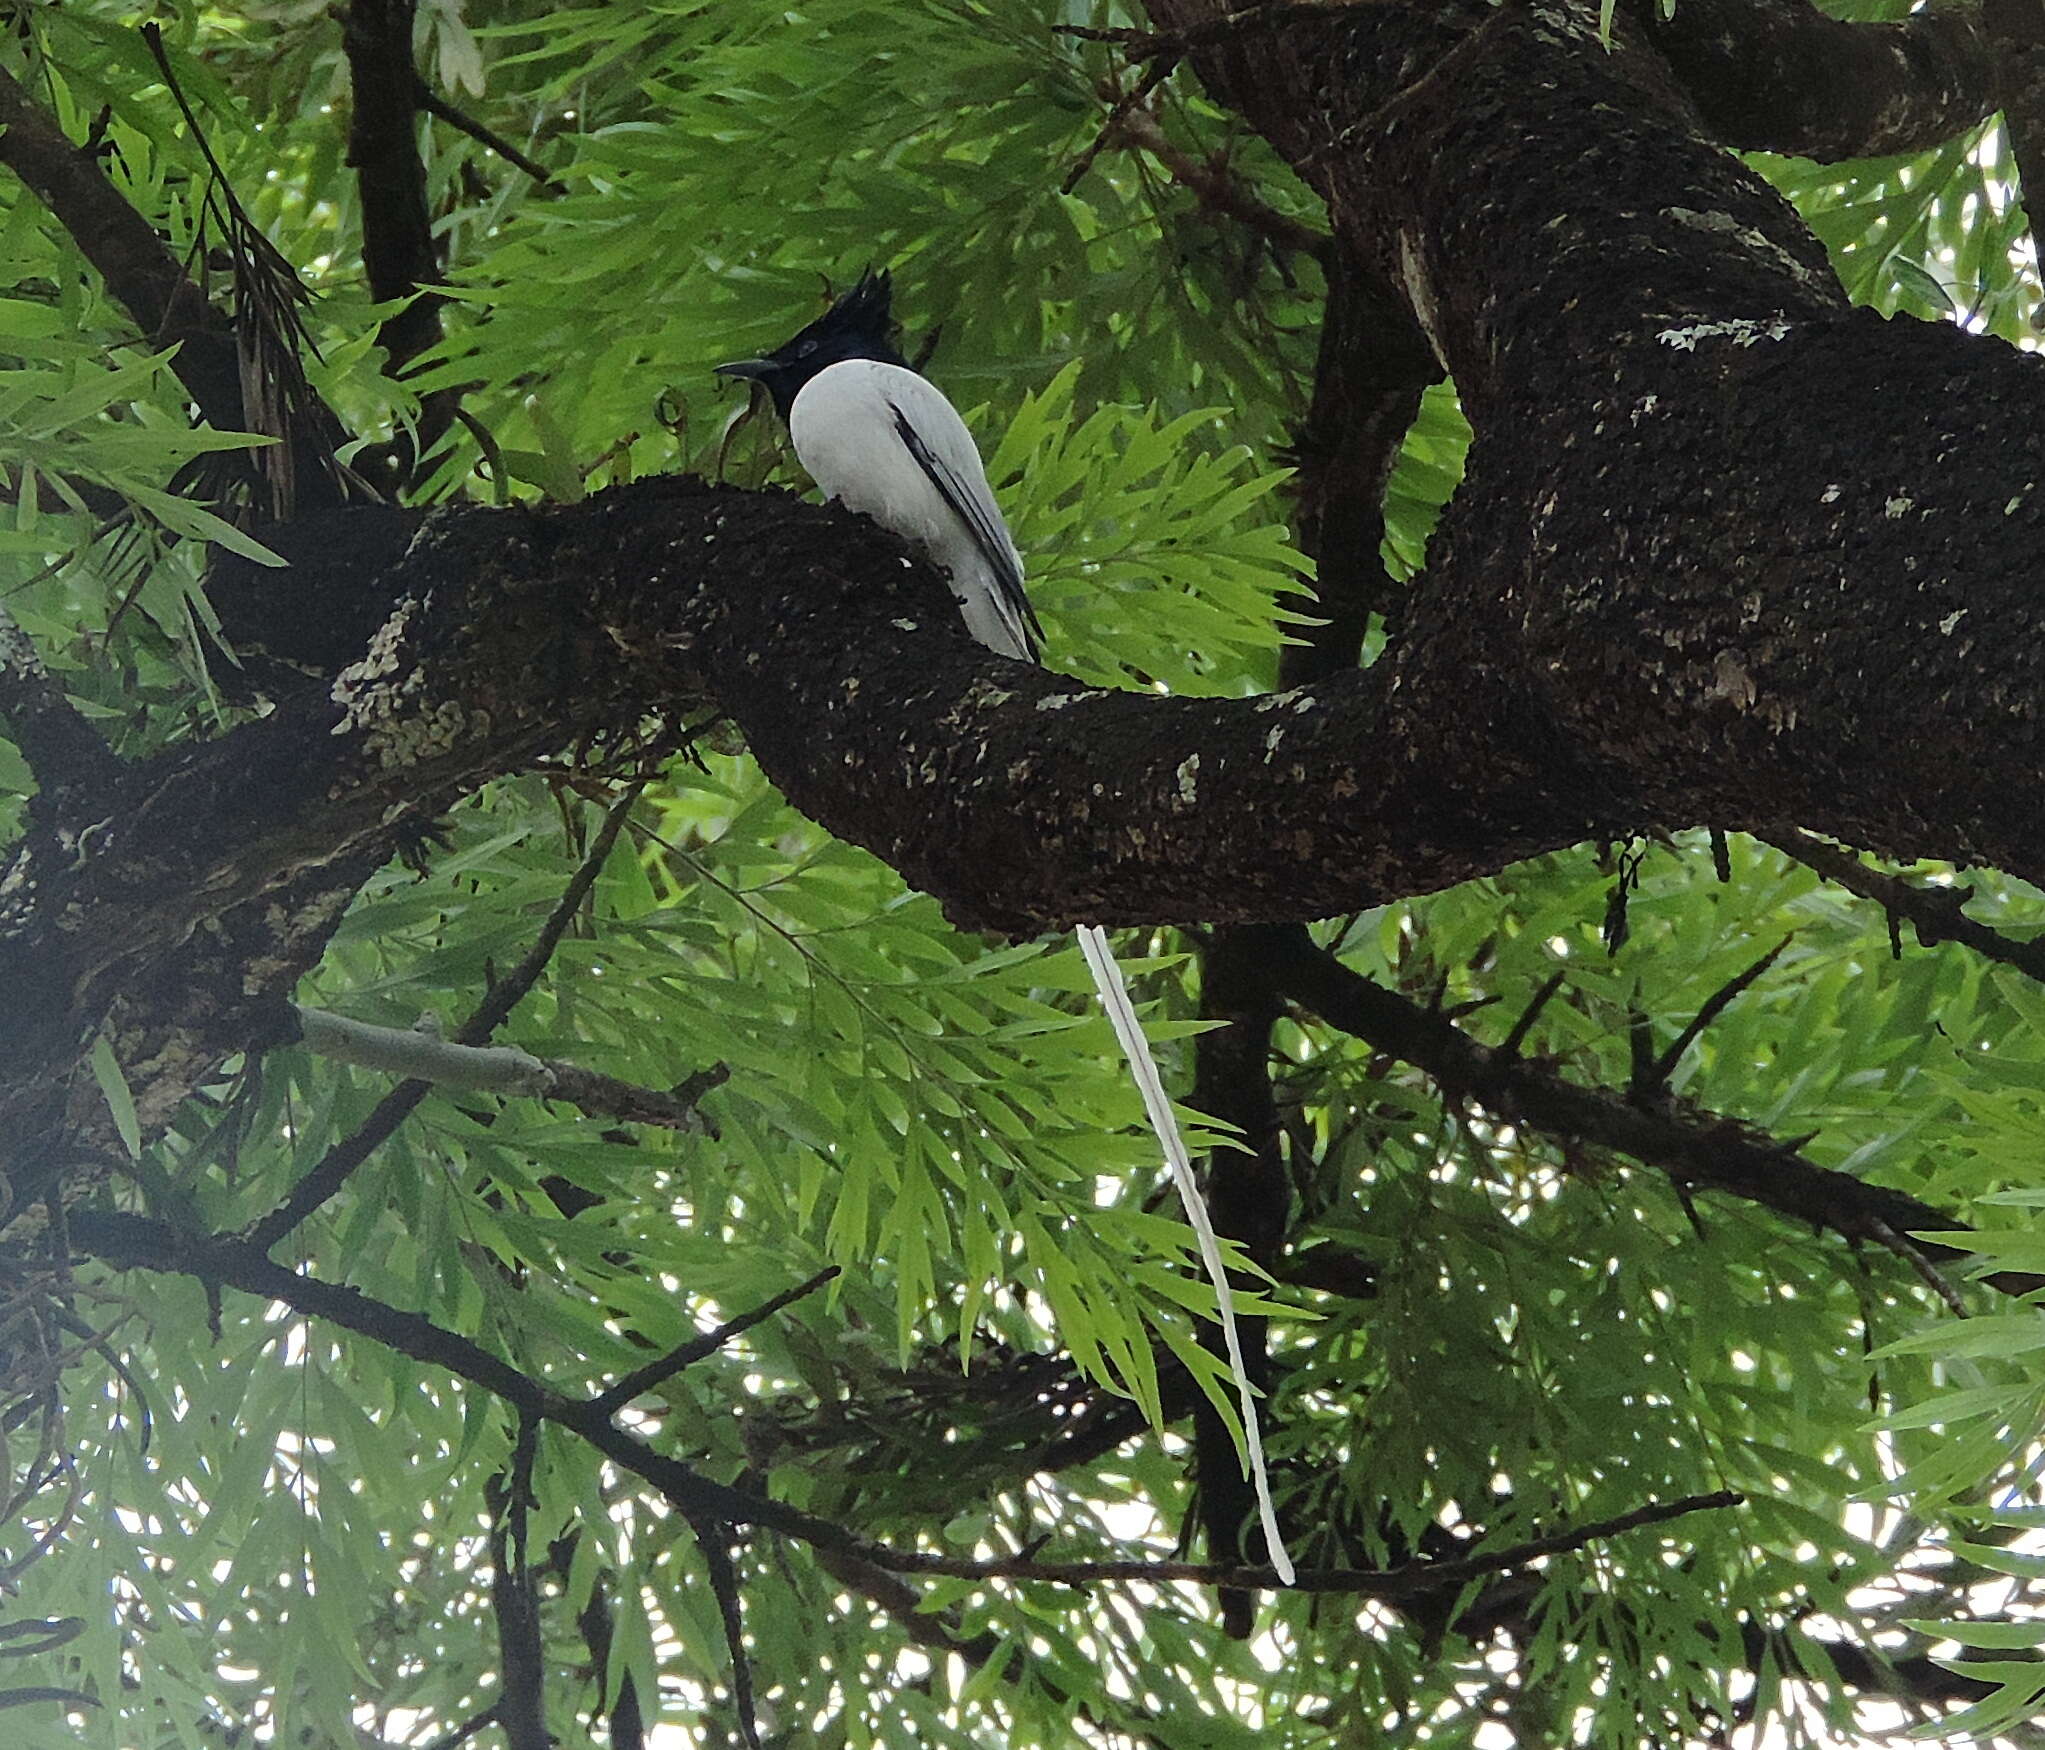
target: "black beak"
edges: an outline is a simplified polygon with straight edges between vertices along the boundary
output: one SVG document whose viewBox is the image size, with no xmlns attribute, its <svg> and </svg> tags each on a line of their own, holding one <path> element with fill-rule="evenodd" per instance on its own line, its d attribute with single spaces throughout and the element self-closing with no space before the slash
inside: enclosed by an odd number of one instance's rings
<svg viewBox="0 0 2045 1750">
<path fill-rule="evenodd" d="M 721 364 L 714 368 L 716 374 L 751 381 L 761 381 L 774 374 L 780 367 L 772 360 L 756 358 Z"/>
</svg>

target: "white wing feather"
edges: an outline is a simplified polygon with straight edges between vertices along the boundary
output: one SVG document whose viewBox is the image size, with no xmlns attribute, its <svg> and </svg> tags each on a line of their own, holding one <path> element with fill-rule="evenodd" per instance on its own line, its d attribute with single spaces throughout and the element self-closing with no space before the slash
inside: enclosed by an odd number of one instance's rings
<svg viewBox="0 0 2045 1750">
<path fill-rule="evenodd" d="M 828 367 L 802 387 L 788 421 L 798 457 L 824 493 L 921 547 L 948 576 L 970 632 L 989 647 L 1020 660 L 1034 660 L 1042 636 L 1024 590 L 1021 561 L 990 489 L 977 449 L 960 416 L 938 389 L 912 370 L 876 361 L 851 359 Z"/>
<path fill-rule="evenodd" d="M 948 574 L 969 632 L 990 649 L 1021 660 L 1034 660 L 1042 634 L 1024 593 L 1021 561 L 989 487 L 973 438 L 943 393 L 913 371 L 872 360 L 850 360 L 829 366 L 802 387 L 788 421 L 798 457 L 823 492 L 921 548 Z M 1268 1553 L 1283 1584 L 1296 1578 L 1277 1525 L 1260 1433 L 1255 1391 L 1248 1377 L 1223 1257 L 1162 1079 L 1103 930 L 1087 925 L 1076 936 L 1105 1011 L 1126 1057 L 1197 1240 L 1202 1263 L 1215 1291 L 1227 1356 L 1238 1392 L 1245 1448 Z"/>
</svg>

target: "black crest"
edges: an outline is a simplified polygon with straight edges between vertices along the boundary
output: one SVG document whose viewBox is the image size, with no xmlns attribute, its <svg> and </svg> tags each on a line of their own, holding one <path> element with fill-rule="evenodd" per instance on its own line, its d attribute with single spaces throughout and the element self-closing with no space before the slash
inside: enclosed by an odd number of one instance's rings
<svg viewBox="0 0 2045 1750">
<path fill-rule="evenodd" d="M 818 318 L 765 357 L 718 366 L 719 373 L 760 382 L 769 392 L 785 420 L 799 391 L 813 376 L 833 364 L 852 359 L 870 359 L 901 366 L 908 365 L 893 343 L 892 288 L 888 270 L 868 270 Z"/>
</svg>

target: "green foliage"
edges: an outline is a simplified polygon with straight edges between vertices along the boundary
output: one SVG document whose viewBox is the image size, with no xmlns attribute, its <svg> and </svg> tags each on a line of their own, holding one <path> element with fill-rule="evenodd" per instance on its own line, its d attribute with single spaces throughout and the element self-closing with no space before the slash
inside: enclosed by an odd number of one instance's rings
<svg viewBox="0 0 2045 1750">
<path fill-rule="evenodd" d="M 808 1552 L 753 1529 L 735 1544 L 757 1683 L 781 1743 L 1066 1745 L 1080 1733 L 1160 1744 L 1675 1744 L 1748 1711 L 1785 1744 L 1845 1731 L 1850 1712 L 1814 1648 L 1823 1627 L 1960 1615 L 2036 1569 L 2039 1314 L 1951 1321 L 1899 1262 L 1466 1109 L 1414 1069 L 1296 1017 L 1279 1028 L 1301 1246 L 1363 1260 L 1367 1292 L 1274 1284 L 1272 1449 L 1308 1562 L 1390 1562 L 1445 1530 L 1483 1552 L 1660 1499 L 1733 1486 L 1747 1505 L 1550 1559 L 1512 1645 L 1341 1596 L 1281 1599 L 1251 1644 L 1228 1641 L 1204 1591 L 918 1580 L 918 1616 L 980 1656 L 945 1656 Z M 461 384 L 481 433 L 456 427 L 422 496 L 564 497 L 680 466 L 794 481 L 775 438 L 707 374 L 813 314 L 823 281 L 893 264 L 914 350 L 976 420 L 1061 664 L 1086 681 L 1225 695 L 1267 688 L 1300 603 L 1278 450 L 1303 407 L 1318 287 L 1120 150 L 1059 191 L 1100 125 L 1109 51 L 1054 36 L 1055 22 L 1131 22 L 1117 10 L 1028 0 L 421 7 L 421 62 L 442 92 L 544 162 L 559 186 L 537 188 L 461 133 L 426 129 L 428 190 L 449 260 L 448 337 L 402 388 L 380 374 L 345 139 L 346 71 L 323 3 L 157 6 L 182 80 L 240 197 L 316 290 L 314 383 L 355 433 L 383 435 L 433 388 Z M 709 751 L 652 786 L 507 1040 L 654 1088 L 722 1064 L 708 1134 L 617 1127 L 538 1101 L 432 1097 L 279 1256 L 462 1334 L 564 1392 L 584 1392 L 835 1262 L 837 1283 L 664 1385 L 633 1421 L 663 1452 L 869 1535 L 952 1555 L 1168 1556 L 1189 1503 L 1176 1403 L 1215 1371 L 1196 1337 L 1210 1305 L 1076 954 L 1062 941 L 991 947 L 791 811 L 740 754 Z M 486 1484 L 510 1464 L 516 1422 L 497 1400 L 384 1346 L 182 1278 L 80 1272 L 80 1306 L 104 1347 L 72 1333 L 60 1449 L 76 1457 L 1 1531 L 15 1587 L 4 1618 L 80 1619 L 77 1638 L 29 1666 L 103 1705 L 9 1709 L 14 1745 L 436 1742 L 497 1697 Z M 1809 1159 L 1980 1219 L 1977 1272 L 2040 1272 L 2036 1144 L 2045 1092 L 2045 997 L 1953 946 L 1892 954 L 1883 919 L 1765 848 L 1735 840 L 1727 880 L 1692 840 L 1647 849 L 1617 952 L 1601 940 L 1616 862 L 1586 849 L 1321 928 L 1350 964 L 1499 1042 L 1555 971 L 1564 979 L 1526 1044 L 1575 1083 L 1625 1086 L 1637 1015 L 1666 1042 L 1729 979 L 1787 936 L 1780 961 L 1682 1056 L 1674 1096 L 1808 1143 Z M 69 691 L 127 753 L 209 733 L 224 717 L 201 672 L 197 541 L 246 542 L 172 489 L 179 471 L 248 438 L 190 429 L 179 389 L 37 203 L 0 186 L 0 459 L 15 486 L 0 591 Z M 696 1537 L 631 1480 L 552 1428 L 539 1439 L 531 1548 L 545 1553 L 550 1720 L 564 1744 L 623 1682 L 688 1742 L 735 1742 L 725 1635 Z M 301 999 L 383 1024 L 458 1020 L 529 945 L 594 836 L 603 785 L 563 765 L 493 786 L 461 808 L 424 877 L 393 867 L 364 890 Z M 2037 289 L 2016 256 L 2002 145 L 1842 170 L 1773 163 L 1864 301 L 2017 333 Z M 381 1078 L 282 1049 L 229 1066 L 123 1174 L 115 1202 L 223 1233 L 261 1217 L 388 1092 Z M 203 163 L 117 3 L 24 9 L 34 87 L 80 140 L 100 121 L 115 181 L 181 254 L 202 254 Z M 1386 555 L 1412 576 L 1468 436 L 1447 387 L 1430 394 L 1391 484 Z M 1180 77 L 1162 98 L 1167 132 L 1301 216 L 1312 200 Z M 1174 1085 L 1189 1087 L 1198 969 L 1186 942 L 1126 941 Z M 1985 1735 L 2036 1709 L 2037 1665 L 1988 1660 L 1997 1694 L 1961 1720 Z M 2029 1618 L 1925 1630 L 1941 1652 L 2035 1647 Z M 2035 935 L 2038 895 L 1982 879 L 1975 915 Z M 91 1065 L 123 1138 L 143 1132 L 111 1051 Z M 1132 1408 L 1125 1440 L 1067 1463 L 1073 1427 Z M 575 1620 L 598 1597 L 614 1616 L 606 1665 Z M 131 508 L 104 531 L 81 485 Z"/>
</svg>

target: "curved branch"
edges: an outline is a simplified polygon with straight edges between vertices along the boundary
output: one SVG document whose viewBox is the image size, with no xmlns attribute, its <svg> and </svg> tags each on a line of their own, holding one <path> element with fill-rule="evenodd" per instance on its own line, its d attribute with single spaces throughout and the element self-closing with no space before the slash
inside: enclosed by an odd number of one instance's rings
<svg viewBox="0 0 2045 1750">
<path fill-rule="evenodd" d="M 1847 22 L 1829 18 L 1806 0 L 1683 0 L 1668 16 L 1657 0 L 1634 0 L 1632 10 L 1716 135 L 1737 149 L 1797 154 L 1824 162 L 1929 149 L 1978 124 L 2001 106 L 2008 71 L 2005 56 L 1974 5 L 1938 4 L 1894 22 Z"/>
</svg>

